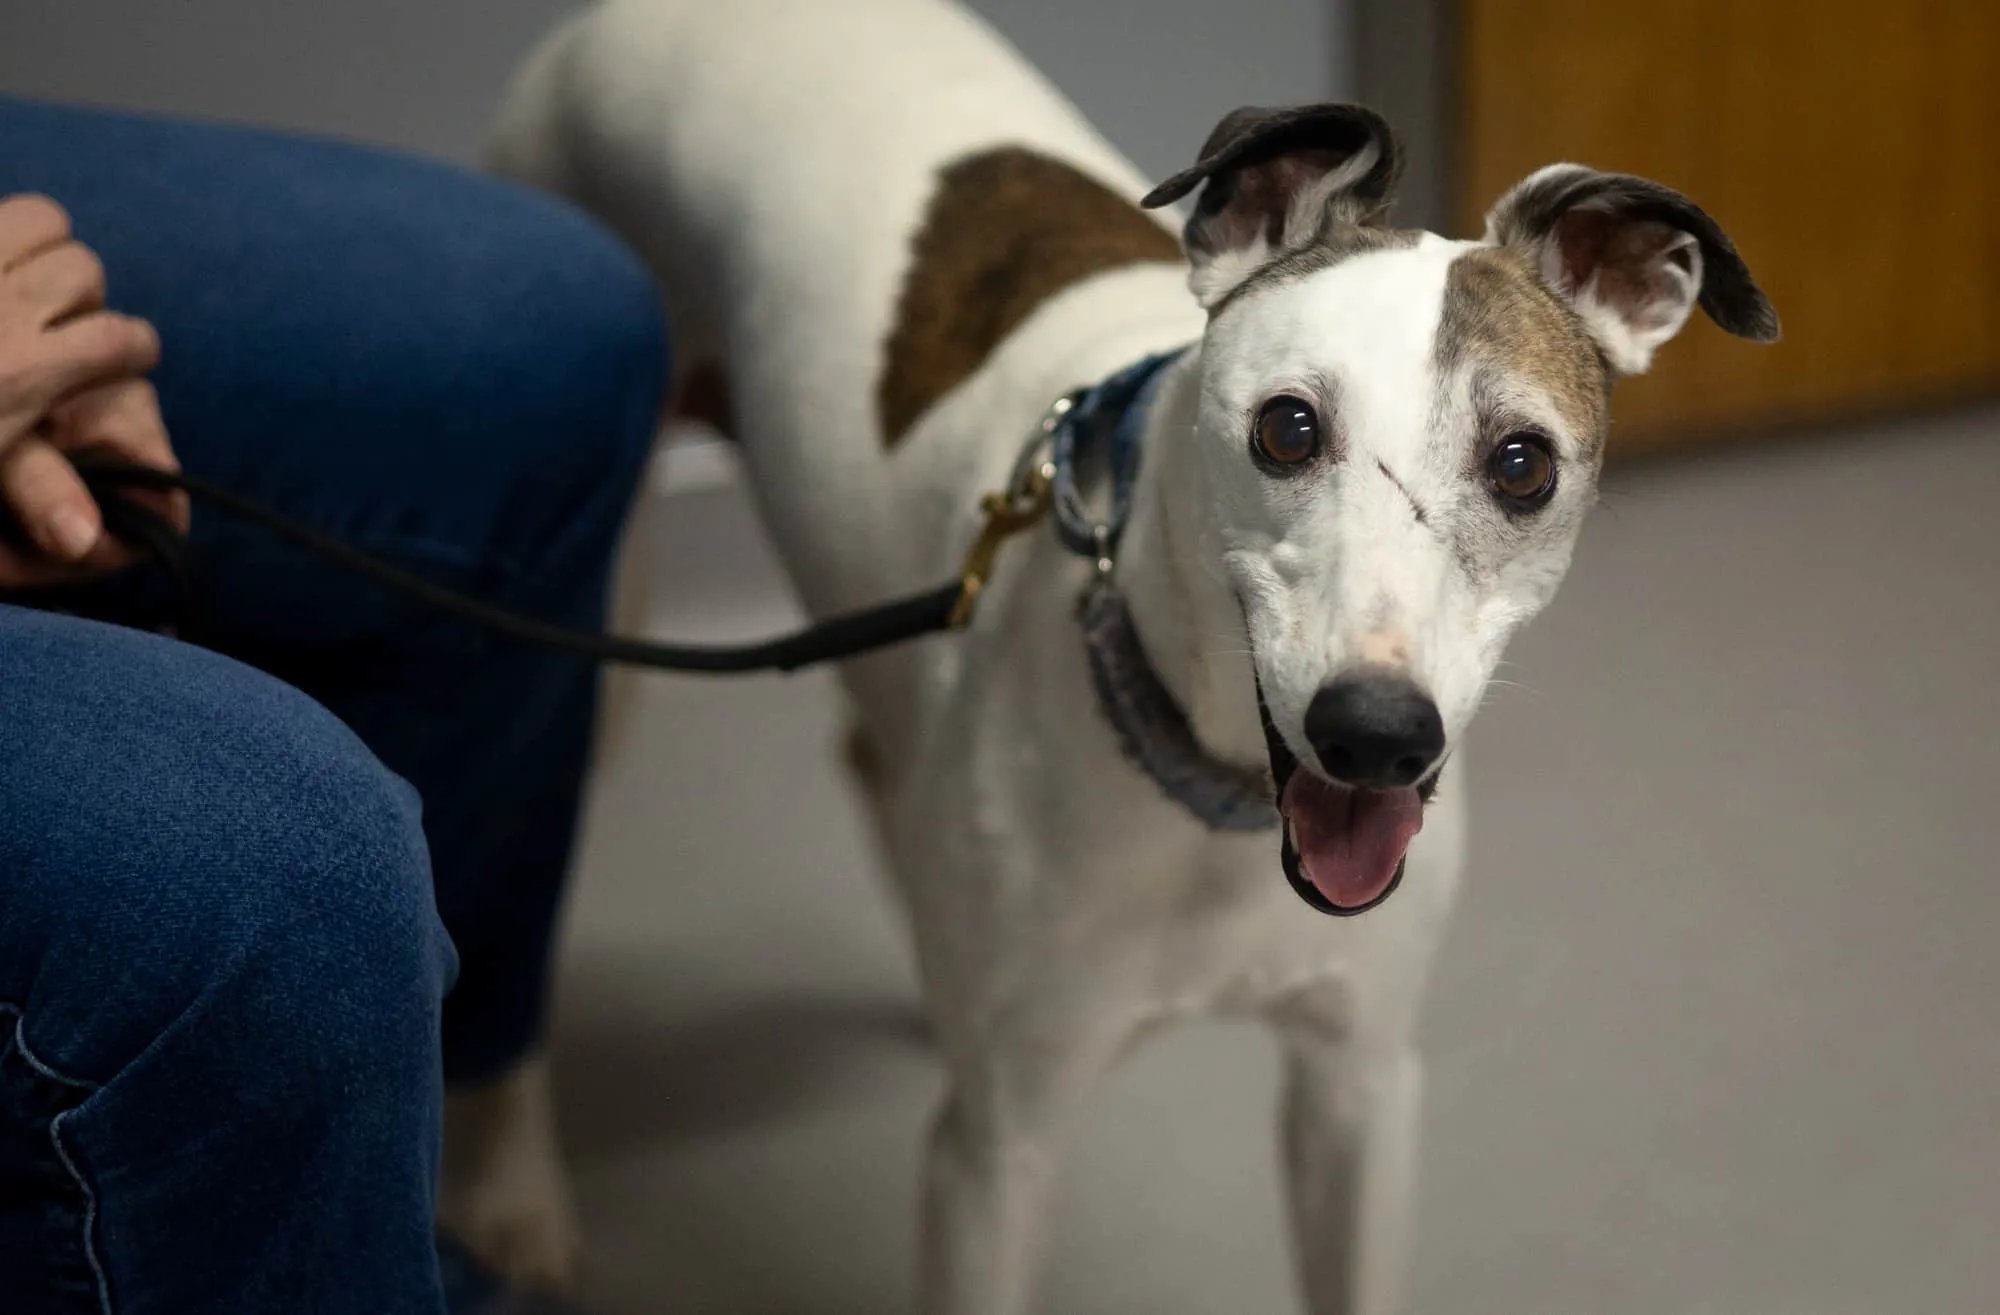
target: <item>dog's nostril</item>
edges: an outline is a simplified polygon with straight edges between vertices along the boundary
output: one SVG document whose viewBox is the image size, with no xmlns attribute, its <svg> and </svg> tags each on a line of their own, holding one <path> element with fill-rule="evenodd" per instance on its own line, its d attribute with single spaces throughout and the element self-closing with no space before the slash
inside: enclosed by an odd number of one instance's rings
<svg viewBox="0 0 2000 1315">
<path fill-rule="evenodd" d="M 1305 733 L 1328 774 L 1349 784 L 1369 788 L 1403 788 L 1415 784 L 1444 752 L 1445 740 L 1441 718 L 1434 702 L 1409 678 L 1385 670 L 1346 676 L 1320 689 L 1307 711 Z"/>
</svg>

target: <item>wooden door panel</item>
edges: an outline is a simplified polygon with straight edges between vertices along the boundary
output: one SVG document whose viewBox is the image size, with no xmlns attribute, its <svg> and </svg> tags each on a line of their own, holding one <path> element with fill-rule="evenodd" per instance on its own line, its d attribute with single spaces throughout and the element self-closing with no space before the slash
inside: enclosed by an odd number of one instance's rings
<svg viewBox="0 0 2000 1315">
<path fill-rule="evenodd" d="M 1892 6 L 1849 0 L 1685 0 L 1650 6 L 1586 0 L 1461 0 L 1457 16 L 1459 211 L 1469 229 L 1504 188 L 1539 165 L 1565 159 L 1651 177 L 1687 192 L 1730 232 L 1783 317 L 1784 341 L 1770 348 L 1737 342 L 1700 319 L 1660 354 L 1652 374 L 1620 385 L 1618 446 L 1626 450 L 1677 446 L 1784 423 L 1935 401 L 2000 389 L 2000 6 L 1989 0 L 1939 0 Z"/>
</svg>

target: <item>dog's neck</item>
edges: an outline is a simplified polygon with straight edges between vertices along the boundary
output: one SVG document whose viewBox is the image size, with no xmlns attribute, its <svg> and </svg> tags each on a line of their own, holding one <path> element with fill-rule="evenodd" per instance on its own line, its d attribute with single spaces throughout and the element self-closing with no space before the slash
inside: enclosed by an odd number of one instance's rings
<svg viewBox="0 0 2000 1315">
<path fill-rule="evenodd" d="M 1147 658 L 1186 716 L 1205 751 L 1222 762 L 1261 769 L 1267 758 L 1241 608 L 1223 570 L 1218 548 L 1200 516 L 1207 502 L 1200 484 L 1194 432 L 1201 372 L 1199 345 L 1167 368 L 1144 418 L 1142 452 L 1129 521 L 1119 549 L 1116 574 Z"/>
</svg>

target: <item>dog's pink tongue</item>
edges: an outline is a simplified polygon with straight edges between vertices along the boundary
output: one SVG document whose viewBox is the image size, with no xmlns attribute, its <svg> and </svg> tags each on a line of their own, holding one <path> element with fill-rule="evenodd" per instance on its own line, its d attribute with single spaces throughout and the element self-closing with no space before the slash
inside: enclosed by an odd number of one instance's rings
<svg viewBox="0 0 2000 1315">
<path fill-rule="evenodd" d="M 1387 791 L 1359 790 L 1332 784 L 1301 769 L 1291 774 L 1281 803 L 1304 874 L 1331 903 L 1342 908 L 1359 908 L 1379 898 L 1390 885 L 1410 843 L 1423 825 L 1423 805 L 1414 787 Z"/>
</svg>

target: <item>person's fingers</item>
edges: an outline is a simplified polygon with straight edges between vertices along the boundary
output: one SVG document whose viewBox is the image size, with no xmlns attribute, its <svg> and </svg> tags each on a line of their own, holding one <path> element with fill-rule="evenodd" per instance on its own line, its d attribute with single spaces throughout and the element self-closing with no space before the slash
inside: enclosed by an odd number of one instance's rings
<svg viewBox="0 0 2000 1315">
<path fill-rule="evenodd" d="M 106 443 L 135 459 L 178 470 L 159 408 L 157 394 L 151 383 L 143 377 L 123 378 L 76 394 L 56 408 L 52 416 L 58 445 L 67 450 Z"/>
<path fill-rule="evenodd" d="M 54 412 L 47 432 L 52 443 L 67 455 L 86 449 L 103 449 L 129 461 L 175 472 L 181 468 L 171 446 L 152 385 L 147 380 L 132 378 L 90 389 L 62 404 Z M 184 532 L 189 528 L 189 505 L 186 493 L 127 490 L 120 494 L 155 508 Z"/>
<path fill-rule="evenodd" d="M 81 578 L 84 574 L 80 569 L 53 562 L 31 544 L 10 542 L 0 538 L 0 591 L 52 586 Z"/>
<path fill-rule="evenodd" d="M 30 542 L 0 538 L 0 590 L 46 587 L 82 581 L 129 564 L 135 559 L 134 554 L 108 532 L 82 561 L 75 563 L 60 562 L 51 558 Z"/>
<path fill-rule="evenodd" d="M 32 542 L 56 561 L 75 564 L 87 558 L 103 536 L 102 516 L 78 474 L 65 457 L 45 438 L 34 436 L 21 439 L 0 455 L 0 496 Z"/>
<path fill-rule="evenodd" d="M 107 281 L 102 261 L 91 249 L 71 239 L 37 251 L 0 276 L 0 294 L 25 306 L 33 315 L 36 328 L 52 325 L 86 312 L 104 307 Z"/>
<path fill-rule="evenodd" d="M 69 239 L 72 230 L 70 218 L 65 210 L 51 198 L 37 194 L 23 194 L 0 198 L 0 271 L 4 271 L 41 249 Z"/>
<path fill-rule="evenodd" d="M 63 398 L 95 384 L 148 372 L 159 359 L 159 335 L 146 321 L 112 312 L 92 312 L 45 333 L 33 351 L 21 353 L 18 359 L 0 359 L 0 401 L 6 402 L 8 411 L 32 413 L 37 419 Z"/>
<path fill-rule="evenodd" d="M 144 321 L 110 312 L 93 312 L 54 329 L 37 332 L 26 344 L 0 344 L 0 398 L 0 454 L 41 427 L 53 408 L 65 398 L 91 386 L 143 374 L 158 362 L 158 334 Z"/>
<path fill-rule="evenodd" d="M 71 377 L 94 381 L 98 378 L 142 375 L 153 369 L 160 360 L 160 341 L 157 331 L 145 319 L 106 310 L 81 317 L 50 331 L 47 336 L 56 355 L 75 358 L 79 363 L 71 372 Z M 63 395 L 76 390 L 72 386 L 60 389 Z"/>
</svg>

